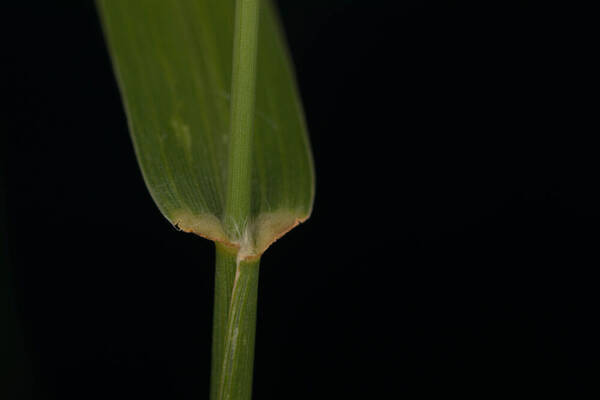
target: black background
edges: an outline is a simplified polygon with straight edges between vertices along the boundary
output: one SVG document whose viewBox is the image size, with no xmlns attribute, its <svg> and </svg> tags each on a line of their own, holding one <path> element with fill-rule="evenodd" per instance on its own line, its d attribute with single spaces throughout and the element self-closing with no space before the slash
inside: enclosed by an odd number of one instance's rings
<svg viewBox="0 0 600 400">
<path fill-rule="evenodd" d="M 575 399 L 598 374 L 595 323 L 598 315 L 599 165 L 591 121 L 595 83 L 590 80 L 595 47 L 588 47 L 588 11 L 546 2 L 315 1 L 279 1 L 308 120 L 317 173 L 317 195 L 312 218 L 275 244 L 262 258 L 254 390 L 255 399 L 430 398 L 441 394 L 485 398 L 563 393 Z M 5 41 L 1 69 L 2 94 L 10 105 L 2 110 L 2 192 L 6 204 L 3 239 L 11 265 L 9 275 L 15 319 L 7 318 L 8 368 L 7 399 L 203 399 L 208 392 L 214 247 L 206 240 L 178 232 L 162 217 L 145 189 L 132 149 L 117 88 L 92 1 L 16 2 L 1 5 Z"/>
</svg>

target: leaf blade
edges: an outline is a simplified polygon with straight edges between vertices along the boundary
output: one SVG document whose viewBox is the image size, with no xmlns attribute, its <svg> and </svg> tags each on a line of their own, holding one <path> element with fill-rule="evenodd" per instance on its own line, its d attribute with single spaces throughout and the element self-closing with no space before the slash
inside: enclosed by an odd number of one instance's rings
<svg viewBox="0 0 600 400">
<path fill-rule="evenodd" d="M 217 241 L 240 247 L 241 243 L 224 229 L 224 215 L 229 139 L 229 119 L 234 1 L 197 0 L 149 1 L 142 3 L 129 0 L 117 1 L 99 0 L 98 5 L 123 100 L 136 153 L 147 186 L 154 200 L 165 217 L 180 228 Z M 310 215 L 314 196 L 314 170 L 306 126 L 291 64 L 276 14 L 270 1 L 263 1 L 261 8 L 257 70 L 256 108 L 254 120 L 255 135 L 252 147 L 251 244 L 246 250 L 248 256 L 260 255 L 272 242 Z"/>
</svg>

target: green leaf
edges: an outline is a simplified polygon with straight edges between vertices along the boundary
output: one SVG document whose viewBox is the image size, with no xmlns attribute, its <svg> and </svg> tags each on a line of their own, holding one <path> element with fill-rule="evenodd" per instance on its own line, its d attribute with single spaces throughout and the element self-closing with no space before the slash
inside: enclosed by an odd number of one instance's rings
<svg viewBox="0 0 600 400">
<path fill-rule="evenodd" d="M 165 217 L 180 229 L 241 249 L 245 258 L 257 257 L 273 242 L 310 215 L 314 196 L 314 173 L 306 127 L 292 68 L 276 13 L 270 1 L 262 1 L 260 9 L 254 130 L 251 151 L 250 215 L 226 223 L 225 218 L 229 160 L 233 33 L 235 0 L 230 0 L 98 0 L 98 6 L 126 111 L 129 126 L 137 156 L 146 184 L 154 200 Z"/>
</svg>

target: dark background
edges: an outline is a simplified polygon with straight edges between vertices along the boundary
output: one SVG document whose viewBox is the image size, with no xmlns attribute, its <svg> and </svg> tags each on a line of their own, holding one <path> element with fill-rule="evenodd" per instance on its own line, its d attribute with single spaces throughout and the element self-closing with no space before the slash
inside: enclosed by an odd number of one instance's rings
<svg viewBox="0 0 600 400">
<path fill-rule="evenodd" d="M 594 85 L 591 60 L 598 47 L 588 47 L 589 11 L 546 2 L 480 2 L 279 0 L 310 128 L 317 173 L 317 195 L 312 218 L 275 244 L 262 258 L 254 390 L 256 399 L 430 398 L 439 394 L 483 398 L 564 393 L 575 399 L 598 375 L 597 340 L 600 198 L 598 148 L 590 138 L 599 131 L 590 125 Z M 121 103 L 92 1 L 15 2 L 0 5 L 4 39 L 0 72 L 3 98 L 10 104 L 2 109 L 0 194 L 4 202 L 2 287 L 11 297 L 1 315 L 3 389 L 5 399 L 203 399 L 208 392 L 214 246 L 204 239 L 177 232 L 160 214 L 147 193 L 135 160 Z"/>
</svg>

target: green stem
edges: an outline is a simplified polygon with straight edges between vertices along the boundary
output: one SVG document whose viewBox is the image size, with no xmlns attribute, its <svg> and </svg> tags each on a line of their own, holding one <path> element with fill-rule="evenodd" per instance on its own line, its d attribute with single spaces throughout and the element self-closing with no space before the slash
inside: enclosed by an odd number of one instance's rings
<svg viewBox="0 0 600 400">
<path fill-rule="evenodd" d="M 259 260 L 238 260 L 236 251 L 217 243 L 216 253 L 215 295 L 211 382 L 211 400 L 251 400 Z M 226 233 L 233 243 L 240 243 L 245 237 L 251 214 L 252 145 L 255 101 L 256 71 L 259 13 L 259 0 L 236 0 L 236 6 L 234 28 L 229 151 L 227 188 L 224 220 Z"/>
<path fill-rule="evenodd" d="M 229 162 L 225 219 L 227 233 L 235 240 L 239 240 L 244 234 L 250 217 L 251 195 L 251 154 L 255 103 L 256 67 L 260 0 L 236 0 L 232 77 L 230 128 Z"/>
</svg>

